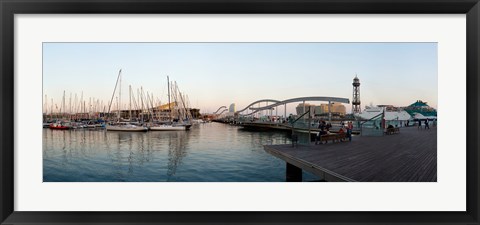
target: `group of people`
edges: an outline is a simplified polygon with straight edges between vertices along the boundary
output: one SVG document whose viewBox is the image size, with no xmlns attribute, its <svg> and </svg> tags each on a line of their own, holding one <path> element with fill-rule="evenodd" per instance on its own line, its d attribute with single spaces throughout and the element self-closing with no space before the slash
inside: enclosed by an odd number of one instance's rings
<svg viewBox="0 0 480 225">
<path fill-rule="evenodd" d="M 318 128 L 322 131 L 325 131 L 325 134 L 329 131 L 332 126 L 330 123 L 326 123 L 326 121 L 322 120 L 320 122 L 319 120 L 319 124 Z"/>
<path fill-rule="evenodd" d="M 429 121 L 430 123 L 429 119 L 426 119 L 424 122 L 424 129 L 430 129 L 430 125 Z M 420 120 L 419 119 L 417 123 L 418 127 L 418 129 L 419 131 L 422 127 L 422 121 Z M 434 119 L 433 122 L 433 127 L 437 126 L 436 125 L 436 119 Z"/>
<path fill-rule="evenodd" d="M 316 144 L 321 140 L 321 136 L 324 135 L 328 134 L 332 125 L 329 123 L 324 122 L 326 121 L 321 120 L 320 122 L 319 120 L 319 125 L 318 127 L 320 130 L 317 136 L 316 140 Z M 345 126 L 345 123 L 342 122 L 341 124 L 341 128 L 339 129 L 338 134 L 341 134 L 346 133 L 346 136 L 351 142 L 352 138 L 353 122 L 349 121 Z"/>
<path fill-rule="evenodd" d="M 348 121 L 346 127 L 344 123 L 342 123 L 342 127 L 340 128 L 339 133 L 346 133 L 347 137 L 349 140 L 350 142 L 352 139 L 352 133 L 353 127 L 353 123 L 354 122 Z"/>
</svg>

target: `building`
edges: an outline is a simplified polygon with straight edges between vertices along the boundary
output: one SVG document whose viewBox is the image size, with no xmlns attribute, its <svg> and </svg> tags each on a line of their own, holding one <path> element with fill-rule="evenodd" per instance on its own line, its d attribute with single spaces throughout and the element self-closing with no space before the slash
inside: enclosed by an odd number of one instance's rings
<svg viewBox="0 0 480 225">
<path fill-rule="evenodd" d="M 334 102 L 331 102 L 330 105 L 330 112 L 334 114 L 342 115 L 342 116 L 346 114 L 346 108 L 343 104 Z M 324 114 L 329 113 L 329 104 L 322 104 L 316 108 L 318 108 L 318 110 L 316 110 L 316 114 Z"/>
<path fill-rule="evenodd" d="M 328 114 L 329 112 L 329 104 L 313 105 L 314 104 L 305 103 L 305 107 L 305 111 L 308 111 L 308 107 L 310 107 L 310 111 L 315 114 L 311 114 L 313 115 L 317 115 Z M 346 108 L 343 104 L 335 102 L 331 102 L 330 105 L 330 112 L 333 114 L 342 116 L 346 114 Z M 302 115 L 304 112 L 304 103 L 300 103 L 296 108 L 297 115 Z"/>
<path fill-rule="evenodd" d="M 417 100 L 417 101 L 404 108 L 404 110 L 410 114 L 412 116 L 418 115 L 419 114 L 425 117 L 432 118 L 436 118 L 437 116 L 437 112 L 434 108 L 429 106 L 427 103 L 420 100 Z"/>
<path fill-rule="evenodd" d="M 229 107 L 229 112 L 232 113 L 236 112 L 235 103 L 232 103 Z"/>
<path fill-rule="evenodd" d="M 314 115 L 316 106 L 308 103 L 302 104 L 304 103 L 300 103 L 296 108 L 297 115 L 299 115 L 299 116 L 304 114 L 305 112 L 309 110 L 310 107 L 310 113 L 311 111 L 312 115 Z"/>
</svg>

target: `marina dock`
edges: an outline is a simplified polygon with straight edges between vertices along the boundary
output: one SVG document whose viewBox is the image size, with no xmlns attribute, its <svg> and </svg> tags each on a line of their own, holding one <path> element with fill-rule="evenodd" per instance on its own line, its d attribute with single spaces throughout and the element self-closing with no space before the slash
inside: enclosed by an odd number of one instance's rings
<svg viewBox="0 0 480 225">
<path fill-rule="evenodd" d="M 432 127 L 428 130 L 419 130 L 415 127 L 402 127 L 399 134 L 386 135 L 378 137 L 354 136 L 352 141 L 322 144 L 298 145 L 292 148 L 292 144 L 276 145 L 264 145 L 264 151 L 286 162 L 286 181 L 302 181 L 302 170 L 308 171 L 325 181 L 348 181 L 371 182 L 437 182 L 437 129 Z"/>
<path fill-rule="evenodd" d="M 292 129 L 292 125 L 288 123 L 268 122 L 256 121 L 254 122 L 245 122 L 237 123 L 234 125 L 240 126 L 246 129 L 251 130 L 257 131 L 266 130 L 280 130 L 291 131 Z M 309 132 L 313 135 L 317 135 L 320 130 L 317 125 L 312 125 L 310 129 L 307 128 L 309 127 L 303 126 L 295 126 L 294 129 L 295 132 L 307 133 Z M 331 127 L 331 131 L 334 132 L 338 131 L 340 127 L 340 125 L 336 124 L 335 123 L 332 129 Z M 354 134 L 359 134 L 360 132 L 359 128 L 355 126 L 352 132 Z M 218 122 L 220 121 L 216 121 L 214 122 Z"/>
</svg>

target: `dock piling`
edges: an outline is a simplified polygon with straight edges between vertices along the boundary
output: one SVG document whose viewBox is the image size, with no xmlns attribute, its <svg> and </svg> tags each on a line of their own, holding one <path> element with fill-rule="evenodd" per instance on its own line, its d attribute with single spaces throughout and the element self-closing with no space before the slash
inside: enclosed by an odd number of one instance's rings
<svg viewBox="0 0 480 225">
<path fill-rule="evenodd" d="M 302 169 L 295 166 L 289 163 L 286 163 L 286 181 L 289 182 L 302 182 Z"/>
</svg>

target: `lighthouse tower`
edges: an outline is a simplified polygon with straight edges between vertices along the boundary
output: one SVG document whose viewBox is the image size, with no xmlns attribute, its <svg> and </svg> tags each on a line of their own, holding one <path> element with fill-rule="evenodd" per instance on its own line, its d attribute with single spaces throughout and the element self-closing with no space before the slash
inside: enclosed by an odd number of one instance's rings
<svg viewBox="0 0 480 225">
<path fill-rule="evenodd" d="M 352 84 L 353 86 L 353 90 L 352 109 L 352 114 L 360 113 L 361 112 L 360 103 L 361 105 L 360 96 L 360 82 L 357 76 L 357 74 L 354 79 Z"/>
</svg>

